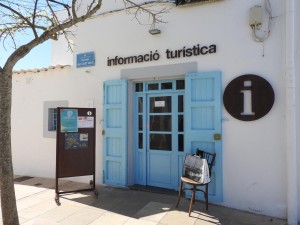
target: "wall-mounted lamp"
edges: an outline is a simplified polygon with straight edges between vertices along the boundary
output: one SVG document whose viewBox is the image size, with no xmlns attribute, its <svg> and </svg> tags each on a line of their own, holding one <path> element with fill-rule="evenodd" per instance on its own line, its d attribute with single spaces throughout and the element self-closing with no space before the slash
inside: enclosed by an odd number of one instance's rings
<svg viewBox="0 0 300 225">
<path fill-rule="evenodd" d="M 155 27 L 155 23 L 153 23 L 150 28 L 149 31 L 150 34 L 153 35 L 160 34 L 161 32 L 162 31 L 156 28 Z"/>
</svg>

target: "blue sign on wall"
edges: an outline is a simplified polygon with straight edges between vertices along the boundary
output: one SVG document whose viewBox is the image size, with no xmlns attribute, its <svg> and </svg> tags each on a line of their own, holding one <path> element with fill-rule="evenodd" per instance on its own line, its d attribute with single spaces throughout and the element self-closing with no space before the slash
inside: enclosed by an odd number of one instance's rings
<svg viewBox="0 0 300 225">
<path fill-rule="evenodd" d="M 95 66 L 95 53 L 93 52 L 87 52 L 85 53 L 77 54 L 77 66 L 76 66 L 77 68 L 84 67 Z"/>
</svg>

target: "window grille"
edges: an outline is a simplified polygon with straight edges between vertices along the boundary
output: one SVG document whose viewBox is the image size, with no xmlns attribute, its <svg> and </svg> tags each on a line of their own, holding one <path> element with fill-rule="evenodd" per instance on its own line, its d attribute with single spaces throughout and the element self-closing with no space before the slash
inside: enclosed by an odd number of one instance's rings
<svg viewBox="0 0 300 225">
<path fill-rule="evenodd" d="M 48 131 L 56 131 L 57 127 L 57 108 L 49 108 L 48 111 Z"/>
</svg>

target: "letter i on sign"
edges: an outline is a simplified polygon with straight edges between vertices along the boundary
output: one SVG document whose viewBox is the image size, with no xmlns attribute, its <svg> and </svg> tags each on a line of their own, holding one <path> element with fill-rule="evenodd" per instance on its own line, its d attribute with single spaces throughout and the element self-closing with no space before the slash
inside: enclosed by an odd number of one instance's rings
<svg viewBox="0 0 300 225">
<path fill-rule="evenodd" d="M 252 110 L 252 89 L 251 91 L 252 82 L 250 81 L 244 81 L 244 85 L 245 89 L 240 92 L 243 93 L 243 112 L 241 112 L 241 115 L 255 115 L 255 114 Z"/>
</svg>

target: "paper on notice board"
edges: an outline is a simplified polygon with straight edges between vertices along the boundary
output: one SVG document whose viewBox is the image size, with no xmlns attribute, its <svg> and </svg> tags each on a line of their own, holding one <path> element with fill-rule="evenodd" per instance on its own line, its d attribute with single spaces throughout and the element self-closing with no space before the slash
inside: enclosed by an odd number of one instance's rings
<svg viewBox="0 0 300 225">
<path fill-rule="evenodd" d="M 94 128 L 94 117 L 90 116 L 79 116 L 78 119 L 78 128 Z"/>
</svg>

